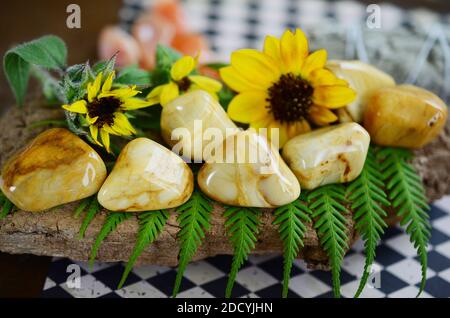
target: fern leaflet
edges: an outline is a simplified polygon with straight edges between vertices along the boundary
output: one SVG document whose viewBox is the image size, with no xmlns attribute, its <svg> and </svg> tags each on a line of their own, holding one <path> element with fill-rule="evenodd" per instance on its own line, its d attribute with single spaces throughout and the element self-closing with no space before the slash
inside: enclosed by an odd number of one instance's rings
<svg viewBox="0 0 450 318">
<path fill-rule="evenodd" d="M 83 239 L 85 235 L 87 229 L 91 223 L 95 216 L 101 209 L 101 207 L 97 199 L 97 195 L 93 195 L 95 196 L 90 197 L 88 203 L 81 211 L 80 214 L 85 211 L 87 207 L 87 211 L 79 231 L 79 239 Z M 80 204 L 80 206 L 85 204 L 84 201 Z"/>
<path fill-rule="evenodd" d="M 328 255 L 332 273 L 333 289 L 335 297 L 340 298 L 340 278 L 341 264 L 346 251 L 348 248 L 347 220 L 343 214 L 347 214 L 348 210 L 344 205 L 346 201 L 345 198 L 345 187 L 339 184 L 329 184 L 313 190 L 308 194 L 307 198 L 310 203 L 310 207 L 313 212 L 312 217 L 315 221 L 314 227 L 316 230 L 322 247 Z"/>
<path fill-rule="evenodd" d="M 205 233 L 210 229 L 210 214 L 213 209 L 208 200 L 200 191 L 196 189 L 189 200 L 181 206 L 176 209 L 179 215 L 177 220 L 181 229 L 178 233 L 178 237 L 180 244 L 179 261 L 178 270 L 172 295 L 174 298 L 178 293 L 186 267 L 197 251 L 202 242 L 205 237 Z"/>
<path fill-rule="evenodd" d="M 94 262 L 99 248 L 101 244 L 108 235 L 116 229 L 119 224 L 126 220 L 130 218 L 134 214 L 125 212 L 123 213 L 108 213 L 108 214 L 100 231 L 92 248 L 89 260 L 89 266 L 92 268 Z"/>
<path fill-rule="evenodd" d="M 273 224 L 279 226 L 279 233 L 284 246 L 284 257 L 283 280 L 283 289 L 282 294 L 283 298 L 286 298 L 289 290 L 289 281 L 293 262 L 297 256 L 301 247 L 303 247 L 303 240 L 306 229 L 305 223 L 310 223 L 311 221 L 309 215 L 312 215 L 311 211 L 307 205 L 299 200 L 304 200 L 303 192 L 301 198 L 291 203 L 278 208 L 275 211 L 275 219 Z"/>
<path fill-rule="evenodd" d="M 260 225 L 260 221 L 258 220 L 259 212 L 257 209 L 244 207 L 228 207 L 224 214 L 225 220 L 225 227 L 230 240 L 230 242 L 234 250 L 234 254 L 225 294 L 227 298 L 231 297 L 231 294 L 237 274 L 239 269 L 247 259 L 248 255 L 255 246 L 257 239 L 256 235 L 257 235 L 259 231 L 258 226 Z"/>
<path fill-rule="evenodd" d="M 353 218 L 355 222 L 355 229 L 361 236 L 364 242 L 365 252 L 366 256 L 363 275 L 354 297 L 359 297 L 366 284 L 370 274 L 370 268 L 374 261 L 377 244 L 383 234 L 387 225 L 384 220 L 387 215 L 383 208 L 390 205 L 384 190 L 383 176 L 378 170 L 375 154 L 375 150 L 371 147 L 369 150 L 363 169 L 359 177 L 348 185 L 347 190 L 348 199 L 352 202 L 351 208 L 354 214 Z"/>
<path fill-rule="evenodd" d="M 127 264 L 123 274 L 118 286 L 118 289 L 122 288 L 129 274 L 138 258 L 148 245 L 154 242 L 162 231 L 169 217 L 169 213 L 164 210 L 155 211 L 143 212 L 139 214 L 139 230 L 134 248 L 132 253 Z"/>
<path fill-rule="evenodd" d="M 413 166 L 409 162 L 412 158 L 412 153 L 406 149 L 394 148 L 384 148 L 379 152 L 378 157 L 381 162 L 381 170 L 385 181 L 389 199 L 396 210 L 398 216 L 402 218 L 400 225 L 406 227 L 406 233 L 410 236 L 410 240 L 416 249 L 420 258 L 422 275 L 422 278 L 419 292 L 417 296 L 419 296 L 425 287 L 427 267 L 427 246 L 431 235 L 428 212 L 429 208 L 423 185 L 420 177 Z"/>
</svg>

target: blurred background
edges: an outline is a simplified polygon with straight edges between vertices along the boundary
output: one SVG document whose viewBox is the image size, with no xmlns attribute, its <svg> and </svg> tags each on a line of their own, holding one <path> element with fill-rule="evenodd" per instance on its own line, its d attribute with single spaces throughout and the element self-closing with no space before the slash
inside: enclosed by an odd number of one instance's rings
<svg viewBox="0 0 450 318">
<path fill-rule="evenodd" d="M 247 47 L 261 47 L 264 36 L 268 34 L 279 36 L 285 28 L 302 27 L 308 35 L 313 48 L 327 48 L 331 58 L 362 59 L 392 74 L 398 82 L 411 82 L 434 91 L 448 102 L 450 79 L 450 0 L 343 1 L 319 0 L 183 0 L 166 0 L 166 6 L 160 6 L 163 1 L 147 0 L 30 0 L 3 1 L 0 13 L 0 52 L 2 56 L 12 46 L 49 33 L 62 37 L 69 48 L 69 65 L 108 57 L 120 50 L 120 64 L 137 63 L 150 69 L 156 42 L 174 46 L 188 55 L 201 49 L 203 61 L 227 61 L 232 50 Z M 123 268 L 121 264 L 98 264 L 93 272 L 80 262 L 88 287 L 84 290 L 73 292 L 64 287 L 65 270 L 70 260 L 25 255 L 15 256 L 0 253 L 0 296 L 89 297 L 119 296 L 164 297 L 169 293 L 175 273 L 173 269 L 151 266 L 134 270 L 131 283 L 120 292 L 113 289 Z M 368 297 L 407 297 L 415 295 L 420 277 L 419 265 L 407 238 L 399 228 L 391 228 L 386 236 L 377 256 L 385 284 L 382 290 L 368 289 Z M 450 200 L 447 198 L 433 206 L 431 214 L 434 226 L 429 258 L 430 276 L 424 296 L 450 297 Z M 279 296 L 281 258 L 273 256 L 264 258 L 252 257 L 238 277 L 237 295 L 250 297 Z M 219 257 L 189 265 L 183 288 L 185 296 L 207 297 L 222 295 L 229 258 Z M 308 273 L 303 263 L 297 262 L 294 269 L 291 296 L 313 297 L 330 296 L 330 279 L 328 273 L 317 271 Z M 356 244 L 347 257 L 343 269 L 344 294 L 351 295 L 357 283 L 356 273 L 359 273 L 364 260 L 361 244 Z M 15 103 L 2 69 L 0 75 L 0 113 Z M 67 7 L 74 2 L 81 8 L 81 28 L 68 28 L 66 23 L 68 18 Z M 37 91 L 36 84 L 32 81 L 30 91 Z M 380 21 L 372 20 L 378 9 Z"/>
</svg>

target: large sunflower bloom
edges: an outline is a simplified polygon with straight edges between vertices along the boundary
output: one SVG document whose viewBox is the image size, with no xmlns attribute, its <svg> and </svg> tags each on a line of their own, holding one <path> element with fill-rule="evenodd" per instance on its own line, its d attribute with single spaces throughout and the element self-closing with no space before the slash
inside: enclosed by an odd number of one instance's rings
<svg viewBox="0 0 450 318">
<path fill-rule="evenodd" d="M 136 132 L 124 112 L 150 106 L 150 102 L 134 97 L 141 92 L 136 90 L 136 86 L 132 86 L 124 88 L 112 89 L 112 83 L 116 72 L 111 72 L 103 82 L 103 74 L 99 73 L 93 82 L 88 83 L 87 88 L 87 95 L 85 99 L 79 100 L 69 105 L 61 106 L 67 111 L 84 115 L 87 123 L 89 124 L 90 134 L 92 138 L 98 145 L 103 146 L 110 152 L 110 134 L 121 136 L 129 136 L 135 134 Z M 101 142 L 97 139 L 100 133 Z"/>
<path fill-rule="evenodd" d="M 303 32 L 298 29 L 293 33 L 288 29 L 280 39 L 270 36 L 266 37 L 263 52 L 251 49 L 244 49 L 236 51 L 231 55 L 231 66 L 224 67 L 220 71 L 221 78 L 232 89 L 239 93 L 233 98 L 228 108 L 228 115 L 235 121 L 248 124 L 254 128 L 268 128 L 270 134 L 270 128 L 279 128 L 279 144 L 281 148 L 286 141 L 294 136 L 307 131 L 311 129 L 310 122 L 321 127 L 337 120 L 337 116 L 330 110 L 345 106 L 354 100 L 356 93 L 349 87 L 347 82 L 338 78 L 326 68 L 327 52 L 322 49 L 309 54 L 308 47 L 308 42 Z"/>
<path fill-rule="evenodd" d="M 170 73 L 170 79 L 169 83 L 158 86 L 151 91 L 147 97 L 151 104 L 160 104 L 164 106 L 171 101 L 176 98 L 182 93 L 200 89 L 205 90 L 217 99 L 217 92 L 221 91 L 222 85 L 220 82 L 205 76 L 197 75 L 191 75 L 197 64 L 196 59 L 190 56 L 184 56 L 178 60 L 172 65 Z"/>
</svg>

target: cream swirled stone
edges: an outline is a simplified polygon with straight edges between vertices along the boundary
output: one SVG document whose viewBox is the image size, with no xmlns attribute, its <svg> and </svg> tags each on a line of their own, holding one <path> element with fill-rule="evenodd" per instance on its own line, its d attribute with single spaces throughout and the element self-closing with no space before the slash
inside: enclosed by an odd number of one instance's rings
<svg viewBox="0 0 450 318">
<path fill-rule="evenodd" d="M 386 146 L 413 148 L 420 148 L 427 144 L 439 135 L 446 123 L 448 114 L 448 109 L 446 104 L 436 95 L 424 89 L 410 85 L 401 85 L 394 87 L 381 89 L 375 92 L 369 101 L 364 117 L 364 126 L 370 134 L 373 142 L 379 145 Z"/>
<path fill-rule="evenodd" d="M 327 63 L 326 67 L 338 77 L 347 81 L 351 87 L 357 92 L 357 97 L 352 103 L 346 106 L 346 108 L 354 121 L 358 122 L 362 122 L 363 118 L 363 114 L 367 104 L 367 102 L 373 92 L 380 88 L 387 87 L 391 87 L 395 85 L 395 80 L 389 75 L 373 66 L 357 60 L 348 61 L 338 60 L 332 60 Z"/>
<path fill-rule="evenodd" d="M 137 212 L 177 207 L 187 201 L 191 196 L 194 185 L 192 171 L 182 159 L 166 148 L 148 138 L 137 138 L 127 144 L 121 152 L 112 171 L 105 181 L 98 194 L 98 200 L 101 205 L 110 211 Z"/>
<path fill-rule="evenodd" d="M 166 143 L 173 147 L 177 144 L 173 151 L 187 158 L 199 161 L 204 160 L 203 151 L 211 143 L 221 143 L 225 138 L 238 130 L 219 103 L 207 92 L 200 90 L 196 90 L 180 96 L 165 106 L 162 111 L 161 118 L 161 134 Z M 207 135 L 216 132 L 220 137 Z"/>
<path fill-rule="evenodd" d="M 43 211 L 63 204 L 75 201 L 91 196 L 99 190 L 106 176 L 106 169 L 103 161 L 91 147 L 78 137 L 65 129 L 55 128 L 46 131 L 40 134 L 23 150 L 7 162 L 3 168 L 0 180 L 0 187 L 4 194 L 21 210 L 33 212 Z"/>
<path fill-rule="evenodd" d="M 279 154 L 278 150 L 270 144 L 265 137 L 252 130 L 246 130 L 229 137 L 222 144 L 223 161 L 217 155 L 214 162 L 207 162 L 203 165 L 198 174 L 198 183 L 203 192 L 213 199 L 229 205 L 252 207 L 277 207 L 292 202 L 300 196 L 300 185 Z"/>
<path fill-rule="evenodd" d="M 282 151 L 282 155 L 288 165 L 297 177 L 302 188 L 309 189 L 314 189 L 320 186 L 333 183 L 342 183 L 351 181 L 358 177 L 362 170 L 366 158 L 370 140 L 370 136 L 364 128 L 356 123 L 345 123 L 334 126 L 322 128 L 308 133 L 297 136 L 287 142 Z"/>
</svg>

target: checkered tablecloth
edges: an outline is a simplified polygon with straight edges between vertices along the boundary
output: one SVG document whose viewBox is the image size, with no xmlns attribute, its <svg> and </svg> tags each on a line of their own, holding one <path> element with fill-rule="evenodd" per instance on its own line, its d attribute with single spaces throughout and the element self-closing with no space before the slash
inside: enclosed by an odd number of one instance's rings
<svg viewBox="0 0 450 318">
<path fill-rule="evenodd" d="M 306 30 L 328 29 L 333 32 L 339 29 L 346 31 L 348 43 L 342 50 L 332 48 L 334 42 L 341 44 L 340 38 L 317 36 L 313 39 L 317 46 L 328 48 L 333 58 L 360 58 L 385 69 L 390 61 L 387 57 L 396 53 L 377 48 L 385 33 L 408 30 L 425 34 L 423 38 L 419 37 L 410 45 L 411 60 L 406 54 L 402 56 L 404 67 L 397 67 L 394 75 L 398 81 L 416 82 L 441 94 L 447 100 L 450 81 L 442 80 L 450 74 L 447 37 L 432 37 L 436 23 L 446 26 L 450 21 L 449 15 L 440 15 L 421 9 L 406 11 L 389 4 L 382 4 L 382 32 L 367 40 L 369 49 L 362 45 L 360 28 L 367 16 L 366 6 L 353 1 L 293 0 L 184 0 L 184 4 L 190 24 L 194 29 L 207 35 L 218 60 L 228 61 L 230 51 L 245 47 L 260 47 L 265 34 L 280 35 L 286 27 L 300 26 Z M 124 269 L 124 263 L 98 264 L 91 271 L 86 264 L 64 259 L 56 259 L 52 264 L 41 297 L 165 297 L 170 296 L 176 272 L 173 268 L 154 266 L 137 267 L 133 270 L 123 288 L 115 290 Z M 420 265 L 416 252 L 402 229 L 395 227 L 387 230 L 377 250 L 374 279 L 379 282 L 379 288 L 365 287 L 362 297 L 416 297 L 421 276 Z M 433 229 L 428 254 L 428 275 L 426 288 L 421 297 L 450 297 L 450 196 L 433 204 L 430 214 Z M 251 256 L 239 272 L 233 295 L 237 297 L 277 297 L 281 296 L 282 258 L 276 255 L 266 256 Z M 219 256 L 188 265 L 178 297 L 223 297 L 231 261 L 231 256 Z M 331 273 L 322 271 L 309 271 L 299 259 L 294 265 L 290 285 L 290 297 L 332 297 Z M 358 241 L 344 259 L 341 277 L 343 297 L 352 297 L 358 285 L 364 264 L 363 243 Z M 127 29 L 144 7 L 153 2 L 144 0 L 124 0 L 124 8 L 119 13 L 123 27 Z M 440 44 L 443 53 L 432 58 L 447 57 L 447 63 L 425 77 L 419 77 L 420 69 L 414 69 L 424 63 L 434 46 Z M 68 278 L 67 267 L 72 264 L 79 265 L 81 272 L 81 288 L 69 288 L 66 282 Z M 396 42 L 403 36 L 401 32 L 392 42 Z M 435 81 L 419 82 L 435 77 Z"/>
</svg>

